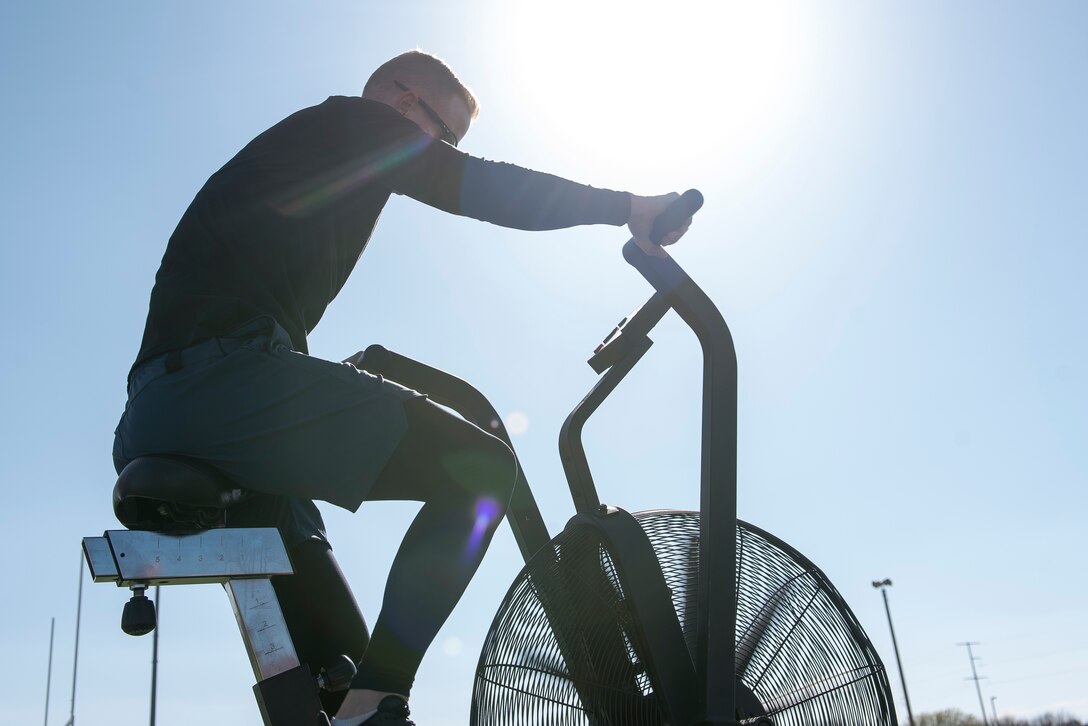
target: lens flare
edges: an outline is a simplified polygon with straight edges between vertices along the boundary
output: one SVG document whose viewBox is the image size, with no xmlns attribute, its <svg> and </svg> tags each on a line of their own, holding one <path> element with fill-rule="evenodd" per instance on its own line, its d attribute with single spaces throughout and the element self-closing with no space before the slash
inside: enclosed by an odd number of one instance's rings
<svg viewBox="0 0 1088 726">
<path fill-rule="evenodd" d="M 473 529 L 467 543 L 464 557 L 465 561 L 475 561 L 479 556 L 483 547 L 485 538 L 494 530 L 494 526 L 501 514 L 502 509 L 498 502 L 490 498 L 484 497 L 477 500 Z"/>
<path fill-rule="evenodd" d="M 306 216 L 353 193 L 362 185 L 417 154 L 430 143 L 430 138 L 422 134 L 408 141 L 391 144 L 361 157 L 348 158 L 338 167 L 319 178 L 308 180 L 305 187 L 293 189 L 282 198 L 274 201 L 273 205 L 285 216 Z"/>
</svg>

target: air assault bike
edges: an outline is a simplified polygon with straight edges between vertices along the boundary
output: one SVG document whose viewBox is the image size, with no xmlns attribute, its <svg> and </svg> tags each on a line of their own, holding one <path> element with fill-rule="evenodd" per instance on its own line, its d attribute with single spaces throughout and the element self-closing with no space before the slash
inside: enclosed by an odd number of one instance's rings
<svg viewBox="0 0 1088 726">
<path fill-rule="evenodd" d="M 506 515 L 526 564 L 504 598 L 487 635 L 476 671 L 469 719 L 474 726 L 736 726 L 893 726 L 897 721 L 884 665 L 850 609 L 820 569 L 782 540 L 737 518 L 737 361 L 729 328 L 713 303 L 670 256 L 648 255 L 631 239 L 622 254 L 656 290 L 650 299 L 620 322 L 588 359 L 600 379 L 564 422 L 558 445 L 576 512 L 559 536 L 551 537 L 522 472 Z M 245 492 L 196 463 L 149 456 L 128 464 L 114 490 L 115 511 L 127 528 L 82 540 L 93 580 L 133 589 L 121 626 L 133 635 L 149 632 L 155 625 L 154 607 L 144 594 L 151 585 L 219 583 L 226 588 L 257 680 L 254 690 L 266 726 L 318 726 L 326 723 L 317 690 L 347 688 L 355 669 L 346 657 L 313 669 L 299 662 L 269 578 L 292 573 L 278 530 L 225 528 L 226 514 Z M 634 513 L 601 502 L 580 438 L 585 423 L 652 345 L 648 333 L 672 309 L 696 334 L 703 351 L 700 511 L 658 510 Z M 422 392 L 510 444 L 510 438 L 493 406 L 466 381 L 378 346 L 369 347 L 361 367 Z M 657 218 L 651 238 L 657 243 L 699 209 L 703 197 L 692 189 Z M 153 516 L 132 517 L 137 507 Z"/>
</svg>

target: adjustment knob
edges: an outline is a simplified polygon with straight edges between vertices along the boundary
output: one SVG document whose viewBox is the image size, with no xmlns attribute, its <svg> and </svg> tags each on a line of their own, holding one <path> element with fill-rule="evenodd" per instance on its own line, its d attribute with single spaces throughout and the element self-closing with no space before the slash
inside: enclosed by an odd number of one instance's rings
<svg viewBox="0 0 1088 726">
<path fill-rule="evenodd" d="M 356 666 L 347 655 L 339 655 L 323 667 L 317 678 L 317 682 L 320 689 L 331 692 L 346 690 L 349 686 L 356 673 Z"/>
<path fill-rule="evenodd" d="M 134 593 L 131 599 L 125 604 L 121 620 L 121 629 L 127 634 L 135 636 L 142 636 L 152 631 L 156 627 L 157 619 L 154 603 L 145 596 L 145 588 L 133 588 Z"/>
</svg>

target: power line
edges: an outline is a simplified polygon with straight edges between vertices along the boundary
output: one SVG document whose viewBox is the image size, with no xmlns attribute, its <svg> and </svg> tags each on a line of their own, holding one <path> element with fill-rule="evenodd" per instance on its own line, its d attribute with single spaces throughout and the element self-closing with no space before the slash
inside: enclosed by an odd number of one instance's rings
<svg viewBox="0 0 1088 726">
<path fill-rule="evenodd" d="M 996 680 L 991 680 L 991 684 L 1002 684 L 1040 678 L 1048 678 L 1061 675 L 1084 672 L 1088 671 L 1088 667 L 1082 665 L 1076 667 L 1049 672 L 1003 678 Z"/>
</svg>

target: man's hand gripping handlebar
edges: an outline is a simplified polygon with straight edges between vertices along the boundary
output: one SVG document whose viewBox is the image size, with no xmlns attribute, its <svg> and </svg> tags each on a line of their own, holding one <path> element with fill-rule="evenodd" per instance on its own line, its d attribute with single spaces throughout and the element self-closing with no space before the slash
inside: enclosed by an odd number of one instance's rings
<svg viewBox="0 0 1088 726">
<path fill-rule="evenodd" d="M 682 196 L 676 193 L 654 196 L 631 196 L 631 213 L 628 226 L 636 243 L 646 255 L 664 257 L 668 255 L 662 248 L 676 243 L 689 228 L 694 212 L 702 205 L 702 197 L 697 191 L 691 190 Z M 696 204 L 695 195 L 699 198 Z"/>
</svg>

